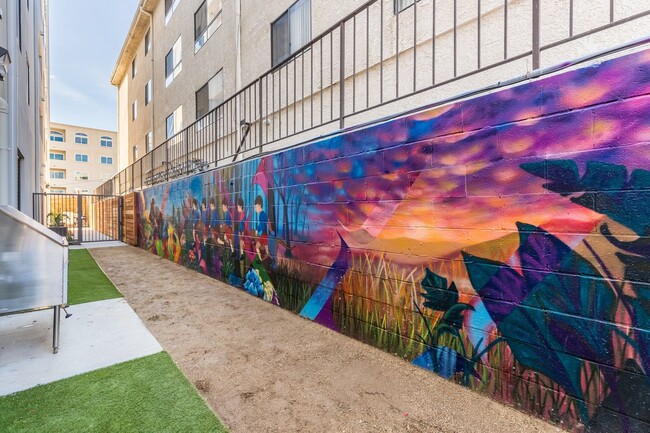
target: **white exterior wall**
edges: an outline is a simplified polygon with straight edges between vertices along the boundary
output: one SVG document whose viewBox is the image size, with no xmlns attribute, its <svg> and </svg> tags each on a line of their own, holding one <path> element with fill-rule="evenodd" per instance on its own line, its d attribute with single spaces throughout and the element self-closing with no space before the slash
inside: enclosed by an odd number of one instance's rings
<svg viewBox="0 0 650 433">
<path fill-rule="evenodd" d="M 345 97 L 343 105 L 346 127 L 415 108 L 527 74 L 534 69 L 531 55 L 533 40 L 532 14 L 533 0 L 457 0 L 456 25 L 454 33 L 454 0 L 435 0 L 435 63 L 433 59 L 434 0 L 422 0 L 396 15 L 391 0 L 380 0 L 345 23 Z M 123 57 L 118 61 L 129 65 L 119 84 L 119 108 L 120 135 L 130 137 L 127 146 L 130 164 L 132 144 L 143 145 L 142 134 L 153 125 L 155 146 L 165 142 L 165 120 L 179 105 L 183 107 L 183 128 L 196 121 L 195 94 L 214 74 L 223 69 L 224 97 L 228 99 L 241 89 L 236 86 L 238 75 L 243 89 L 271 68 L 271 24 L 293 4 L 295 0 L 241 0 L 241 42 L 238 47 L 234 0 L 223 0 L 222 25 L 197 52 L 194 45 L 194 14 L 203 0 L 180 0 L 170 19 L 166 22 L 163 0 L 153 7 L 153 113 L 130 122 L 131 103 L 138 97 L 139 108 L 143 107 L 140 88 L 147 77 L 135 77 L 139 82 L 134 91 L 130 73 L 131 57 Z M 338 29 L 315 45 L 301 57 L 273 74 L 263 88 L 270 104 L 272 90 L 284 85 L 282 94 L 276 96 L 275 105 L 264 118 L 262 136 L 276 142 L 264 146 L 265 151 L 285 147 L 338 129 L 340 108 L 340 33 Z M 638 29 L 649 26 L 648 16 L 540 52 L 540 64 L 542 68 L 599 51 L 641 37 Z M 542 47 L 569 36 L 569 2 L 565 0 L 540 0 L 540 43 Z M 311 0 L 311 28 L 313 40 L 366 2 L 361 0 Z M 608 24 L 610 19 L 610 0 L 574 0 L 573 36 Z M 164 58 L 180 35 L 182 39 L 182 71 L 169 86 L 165 86 Z M 614 21 L 649 9 L 649 4 L 632 0 L 616 0 L 613 12 Z M 142 39 L 126 43 L 137 46 L 136 59 L 144 59 Z M 474 74 L 477 69 L 501 62 L 506 57 L 521 57 Z M 232 116 L 228 119 L 234 131 L 240 119 Z M 256 134 L 260 125 L 248 114 L 246 120 L 253 121 Z M 237 49 L 241 51 L 241 70 L 237 62 Z M 479 62 L 479 3 L 480 7 L 480 67 Z M 351 114 L 369 107 L 364 113 Z M 320 99 L 325 102 L 321 114 Z M 299 125 L 293 126 L 294 115 Z"/>
<path fill-rule="evenodd" d="M 29 9 L 25 0 L 21 0 L 21 13 L 20 26 L 18 20 L 18 3 L 14 1 L 1 0 L 0 7 L 3 11 L 3 17 L 0 21 L 0 45 L 8 49 L 11 59 L 7 76 L 4 82 L 0 82 L 0 96 L 8 103 L 8 129 L 0 132 L 3 149 L 0 156 L 5 162 L 0 173 L 0 183 L 4 184 L 0 198 L 0 204 L 8 204 L 18 208 L 28 215 L 32 217 L 32 194 L 43 190 L 46 180 L 45 153 L 47 149 L 44 132 L 49 120 L 49 85 L 47 23 L 47 0 L 30 1 Z M 20 176 L 18 172 L 18 154 L 23 157 L 20 163 Z M 22 45 L 19 41 L 19 31 L 22 35 Z"/>
</svg>

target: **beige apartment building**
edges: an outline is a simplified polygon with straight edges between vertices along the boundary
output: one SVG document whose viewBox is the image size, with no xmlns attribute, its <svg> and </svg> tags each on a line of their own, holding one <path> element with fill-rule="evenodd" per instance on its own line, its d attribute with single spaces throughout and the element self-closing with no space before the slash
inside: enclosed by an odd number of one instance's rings
<svg viewBox="0 0 650 433">
<path fill-rule="evenodd" d="M 167 144 L 121 178 L 135 186 L 155 183 L 161 167 L 168 169 L 189 153 L 184 168 L 193 160 L 213 166 L 229 162 L 234 154 L 246 156 L 287 146 L 347 127 L 388 116 L 510 80 L 559 63 L 601 51 L 640 37 L 637 29 L 650 23 L 646 5 L 636 1 L 498 0 L 168 0 L 141 0 L 114 70 L 111 83 L 118 88 L 118 127 L 121 170 L 163 143 Z"/>
<path fill-rule="evenodd" d="M 118 150 L 117 133 L 113 131 L 102 130 L 73 125 L 69 125 L 51 122 L 49 134 L 48 167 L 49 174 L 48 193 L 82 193 L 93 193 L 95 188 L 115 175 L 118 170 Z"/>
<path fill-rule="evenodd" d="M 44 191 L 47 180 L 46 165 L 47 139 L 46 132 L 49 126 L 49 63 L 48 2 L 44 0 L 0 0 L 0 204 L 8 204 L 32 217 L 32 193 Z"/>
</svg>

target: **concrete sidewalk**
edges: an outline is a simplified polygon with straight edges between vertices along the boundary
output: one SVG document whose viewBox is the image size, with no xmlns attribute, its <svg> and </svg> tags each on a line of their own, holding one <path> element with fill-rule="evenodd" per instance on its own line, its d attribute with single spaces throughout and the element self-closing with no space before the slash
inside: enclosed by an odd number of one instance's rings
<svg viewBox="0 0 650 433">
<path fill-rule="evenodd" d="M 73 317 L 61 320 L 60 348 L 58 354 L 52 354 L 52 310 L 43 311 L 0 317 L 0 396 L 6 395 L 122 362 L 160 352 L 162 348 L 125 300 L 121 298 L 70 306 L 68 311 Z"/>
</svg>

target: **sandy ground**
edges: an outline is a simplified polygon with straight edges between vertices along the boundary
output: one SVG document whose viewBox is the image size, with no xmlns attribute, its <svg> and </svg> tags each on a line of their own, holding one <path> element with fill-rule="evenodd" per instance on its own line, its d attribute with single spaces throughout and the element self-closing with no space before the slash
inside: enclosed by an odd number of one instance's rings
<svg viewBox="0 0 650 433">
<path fill-rule="evenodd" d="M 92 249 L 93 256 L 161 344 L 233 433 L 272 432 L 555 432 L 559 429 L 411 365 L 403 360 L 320 326 L 227 285 L 133 247 Z"/>
</svg>

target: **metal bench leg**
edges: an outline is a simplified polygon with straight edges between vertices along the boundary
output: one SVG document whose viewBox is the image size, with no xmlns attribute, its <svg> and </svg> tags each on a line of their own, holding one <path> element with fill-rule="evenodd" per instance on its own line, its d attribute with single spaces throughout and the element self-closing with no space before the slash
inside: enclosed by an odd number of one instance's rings
<svg viewBox="0 0 650 433">
<path fill-rule="evenodd" d="M 53 352 L 54 354 L 58 353 L 59 344 L 60 324 L 60 314 L 61 306 L 56 306 L 54 307 L 53 330 Z"/>
</svg>

